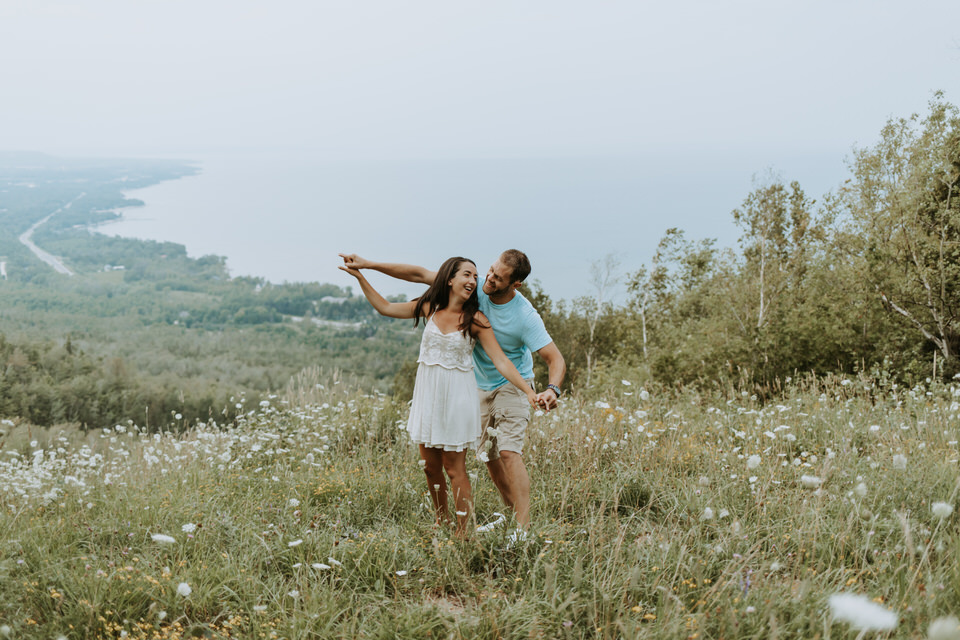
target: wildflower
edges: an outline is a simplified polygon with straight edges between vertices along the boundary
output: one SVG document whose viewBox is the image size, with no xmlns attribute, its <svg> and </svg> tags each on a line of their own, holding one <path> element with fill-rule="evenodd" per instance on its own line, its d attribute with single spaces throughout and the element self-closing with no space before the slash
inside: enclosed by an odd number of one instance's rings
<svg viewBox="0 0 960 640">
<path fill-rule="evenodd" d="M 497 428 L 493 427 L 489 427 L 487 430 L 487 434 L 488 434 L 490 438 L 496 438 L 500 435 L 500 431 Z"/>
<path fill-rule="evenodd" d="M 853 491 L 858 497 L 865 497 L 867 493 L 867 488 L 865 483 L 861 482 L 856 485 Z"/>
<path fill-rule="evenodd" d="M 5 636 L 3 637 L 8 637 L 11 635 L 12 631 L 11 627 L 9 625 L 3 624 L 4 625 L 0 625 L 0 635 Z"/>
<path fill-rule="evenodd" d="M 706 507 L 703 512 L 701 516 L 701 520 L 712 520 L 714 517 L 714 511 L 710 507 Z"/>
<path fill-rule="evenodd" d="M 865 596 L 848 593 L 837 593 L 829 597 L 829 604 L 834 618 L 846 622 L 855 629 L 865 631 L 884 631 L 893 630 L 898 625 L 898 618 L 897 614 L 873 602 Z"/>
<path fill-rule="evenodd" d="M 821 483 L 821 479 L 815 476 L 807 475 L 802 475 L 800 479 L 801 484 L 806 488 L 811 489 L 818 489 Z"/>
<path fill-rule="evenodd" d="M 192 593 L 192 589 L 189 584 L 185 582 L 180 582 L 177 588 L 177 594 L 183 597 L 188 597 Z"/>
<path fill-rule="evenodd" d="M 396 570 L 396 575 L 401 577 L 407 575 L 407 571 L 405 570 L 398 570 L 397 572 Z"/>
<path fill-rule="evenodd" d="M 610 404 L 606 402 L 602 401 L 596 401 L 594 404 L 596 408 L 603 409 L 608 409 L 610 408 Z"/>
<path fill-rule="evenodd" d="M 943 502 L 936 502 L 932 504 L 931 509 L 935 516 L 942 520 L 950 516 L 953 510 L 953 506 L 951 504 Z"/>
<path fill-rule="evenodd" d="M 718 516 L 721 519 L 728 517 L 730 514 L 728 510 L 726 509 L 721 509 Z"/>
<path fill-rule="evenodd" d="M 466 511 L 459 511 L 459 510 L 455 512 L 457 516 L 464 517 L 468 515 Z"/>
<path fill-rule="evenodd" d="M 322 570 L 327 570 L 331 568 L 331 566 L 323 563 L 315 563 L 311 565 L 313 569 Z"/>
<path fill-rule="evenodd" d="M 151 537 L 154 542 L 170 544 L 171 543 L 175 543 L 176 539 L 171 536 L 163 534 L 153 534 Z"/>
<path fill-rule="evenodd" d="M 291 498 L 288 502 L 288 506 L 293 507 L 297 507 L 300 505 L 300 501 L 296 498 Z"/>
<path fill-rule="evenodd" d="M 197 529 L 197 525 L 193 523 L 187 523 L 181 526 L 181 530 L 185 533 L 192 533 Z"/>
<path fill-rule="evenodd" d="M 481 462 L 485 463 L 489 462 L 489 454 L 485 451 L 478 451 L 476 454 L 476 459 Z"/>
<path fill-rule="evenodd" d="M 747 460 L 747 467 L 752 470 L 757 468 L 761 463 L 761 457 L 755 454 L 750 456 Z"/>
<path fill-rule="evenodd" d="M 622 380 L 621 383 L 625 386 L 632 386 L 632 384 L 630 381 L 626 380 Z"/>
<path fill-rule="evenodd" d="M 754 606 L 747 606 L 745 610 L 746 613 L 754 613 L 756 610 Z"/>
<path fill-rule="evenodd" d="M 418 466 L 421 468 L 425 468 L 426 464 L 426 460 L 422 459 L 418 460 Z"/>
<path fill-rule="evenodd" d="M 167 616 L 168 615 L 166 611 L 162 610 L 157 614 L 158 620 L 164 620 Z"/>
<path fill-rule="evenodd" d="M 298 546 L 303 543 L 303 539 L 298 539 L 288 543 L 288 547 L 292 548 Z"/>
<path fill-rule="evenodd" d="M 960 640 L 960 620 L 954 616 L 944 616 L 936 619 L 929 624 L 927 636 L 928 640 Z"/>
<path fill-rule="evenodd" d="M 266 605 L 254 605 L 253 607 L 253 611 L 256 612 L 264 612 L 268 609 Z"/>
<path fill-rule="evenodd" d="M 182 414 L 180 413 L 176 413 L 174 417 L 178 421 L 182 419 Z"/>
<path fill-rule="evenodd" d="M 300 592 L 295 589 L 288 592 L 287 593 L 288 596 L 295 599 L 300 597 Z"/>
<path fill-rule="evenodd" d="M 907 465 L 907 459 L 904 455 L 900 454 L 895 454 L 893 457 L 893 465 L 894 469 L 899 470 L 905 470 Z"/>
<path fill-rule="evenodd" d="M 342 566 L 341 562 L 331 557 L 328 557 L 328 562 L 333 566 Z"/>
<path fill-rule="evenodd" d="M 649 400 L 650 396 L 649 392 L 644 389 L 643 388 L 640 392 L 640 396 L 641 400 L 645 402 Z"/>
</svg>

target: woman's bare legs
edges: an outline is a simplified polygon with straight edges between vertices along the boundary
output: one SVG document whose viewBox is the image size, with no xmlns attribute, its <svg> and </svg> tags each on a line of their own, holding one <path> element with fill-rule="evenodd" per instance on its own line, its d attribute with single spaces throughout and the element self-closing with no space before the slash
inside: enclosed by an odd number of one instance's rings
<svg viewBox="0 0 960 640">
<path fill-rule="evenodd" d="M 449 477 L 457 513 L 457 520 L 456 535 L 462 538 L 466 537 L 471 525 L 472 506 L 472 489 L 465 463 L 467 450 L 457 452 L 443 451 L 442 456 L 443 467 Z"/>
<path fill-rule="evenodd" d="M 448 510 L 447 488 L 442 455 L 444 453 L 441 449 L 429 447 L 421 443 L 419 447 L 421 456 L 425 463 L 424 470 L 426 477 L 429 491 L 435 511 L 436 524 L 450 521 Z"/>
</svg>

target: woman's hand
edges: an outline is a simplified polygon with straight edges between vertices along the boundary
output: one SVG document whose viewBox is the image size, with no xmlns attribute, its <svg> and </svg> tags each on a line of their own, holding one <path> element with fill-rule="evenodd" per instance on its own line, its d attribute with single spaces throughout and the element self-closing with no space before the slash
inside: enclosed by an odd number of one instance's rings
<svg viewBox="0 0 960 640">
<path fill-rule="evenodd" d="M 343 271 L 349 274 L 359 280 L 363 279 L 363 275 L 361 273 L 358 269 L 346 266 L 339 266 L 338 268 Z"/>
<path fill-rule="evenodd" d="M 535 408 L 539 408 L 538 399 L 537 395 L 533 389 L 528 389 L 526 393 L 529 404 Z"/>
</svg>

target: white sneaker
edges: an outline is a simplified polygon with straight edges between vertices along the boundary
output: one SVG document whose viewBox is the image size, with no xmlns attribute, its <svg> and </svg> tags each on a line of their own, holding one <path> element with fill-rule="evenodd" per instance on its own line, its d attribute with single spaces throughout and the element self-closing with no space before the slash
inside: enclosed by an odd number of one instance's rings
<svg viewBox="0 0 960 640">
<path fill-rule="evenodd" d="M 506 518 L 503 514 L 494 511 L 493 515 L 496 516 L 496 519 L 486 524 L 476 527 L 476 533 L 488 533 L 493 531 L 505 522 Z"/>
</svg>

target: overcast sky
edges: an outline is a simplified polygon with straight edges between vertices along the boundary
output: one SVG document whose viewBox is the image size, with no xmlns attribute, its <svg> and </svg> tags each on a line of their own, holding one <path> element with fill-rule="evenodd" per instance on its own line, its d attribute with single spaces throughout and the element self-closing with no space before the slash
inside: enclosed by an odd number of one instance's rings
<svg viewBox="0 0 960 640">
<path fill-rule="evenodd" d="M 941 88 L 952 103 L 960 102 L 960 3 L 953 1 L 680 2 L 525 0 L 443 1 L 287 0 L 2 0 L 0 8 L 0 147 L 75 155 L 184 154 L 268 148 L 310 150 L 329 157 L 522 157 L 647 154 L 663 150 L 718 149 L 757 155 L 757 168 L 768 165 L 767 150 L 797 154 L 847 153 L 853 144 L 872 144 L 886 118 L 923 110 L 933 91 Z"/>
</svg>

